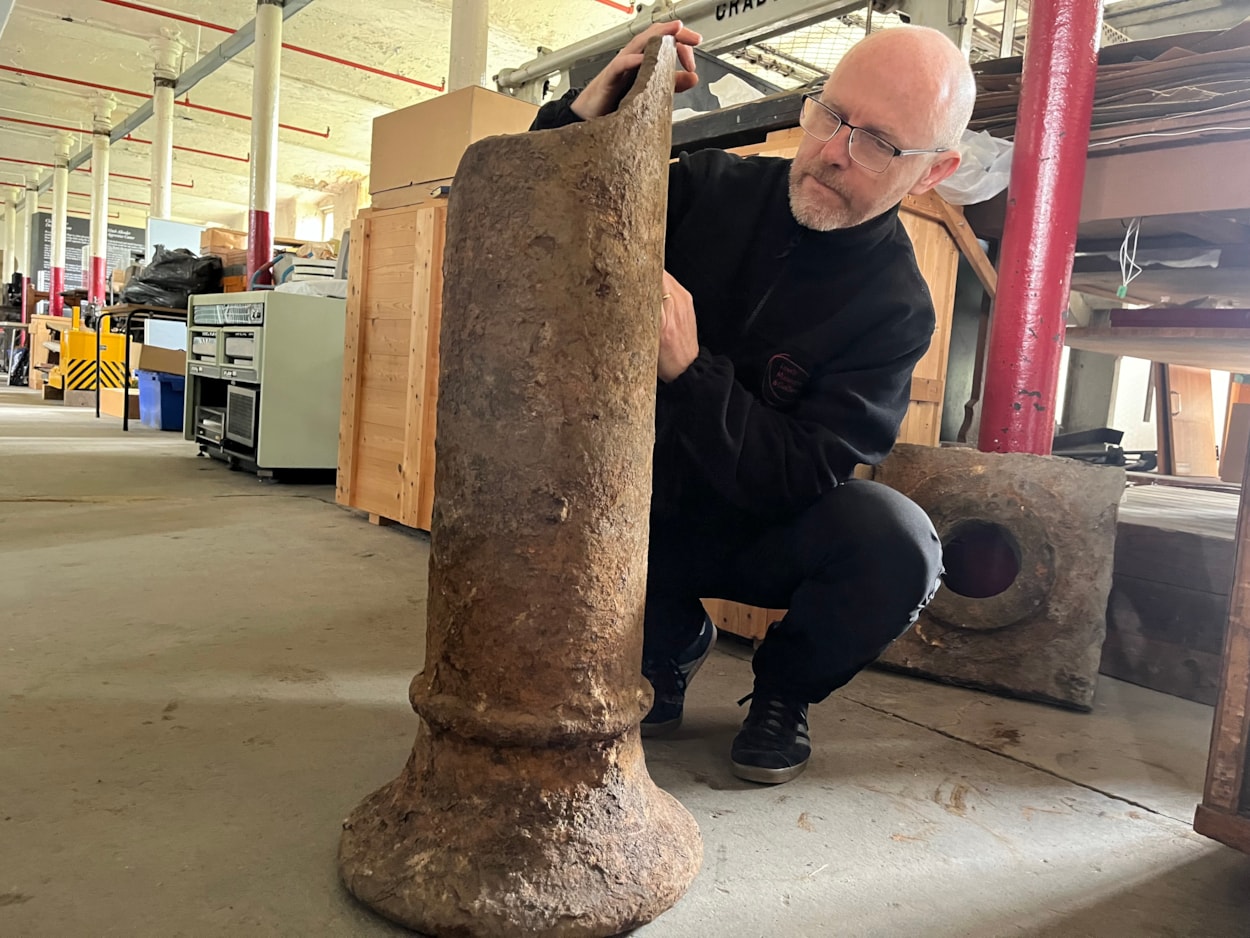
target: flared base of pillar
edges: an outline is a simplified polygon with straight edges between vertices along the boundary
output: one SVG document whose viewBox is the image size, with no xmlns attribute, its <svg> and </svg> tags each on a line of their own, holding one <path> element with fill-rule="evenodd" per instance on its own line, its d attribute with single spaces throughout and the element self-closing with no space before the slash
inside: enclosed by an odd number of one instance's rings
<svg viewBox="0 0 1250 938">
<path fill-rule="evenodd" d="M 343 882 L 355 897 L 387 918 L 437 938 L 513 938 L 520 935 L 560 938 L 606 938 L 647 923 L 675 904 L 701 867 L 702 845 L 696 822 L 677 801 L 654 785 L 646 771 L 637 727 L 619 739 L 564 748 L 497 747 L 432 733 L 423 723 L 410 760 L 399 777 L 364 800 L 345 822 L 338 861 Z"/>
</svg>

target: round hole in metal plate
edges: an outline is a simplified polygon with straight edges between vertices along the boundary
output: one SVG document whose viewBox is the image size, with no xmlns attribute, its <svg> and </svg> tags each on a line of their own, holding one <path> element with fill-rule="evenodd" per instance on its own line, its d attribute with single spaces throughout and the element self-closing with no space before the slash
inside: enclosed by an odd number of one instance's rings
<svg viewBox="0 0 1250 938">
<path fill-rule="evenodd" d="M 949 533 L 943 543 L 945 572 L 944 581 L 947 588 L 959 595 L 974 599 L 984 599 L 999 595 L 1011 587 L 1020 573 L 1021 554 L 1020 545 L 1010 530 L 996 523 L 980 520 L 969 520 L 958 523 Z"/>
</svg>

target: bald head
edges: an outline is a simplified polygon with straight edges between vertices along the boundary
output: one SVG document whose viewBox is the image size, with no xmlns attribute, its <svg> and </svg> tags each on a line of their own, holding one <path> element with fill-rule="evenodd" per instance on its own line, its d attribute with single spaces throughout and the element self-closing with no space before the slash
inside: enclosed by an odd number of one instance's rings
<svg viewBox="0 0 1250 938">
<path fill-rule="evenodd" d="M 971 116 L 976 97 L 976 86 L 971 68 L 959 48 L 940 31 L 924 27 L 903 26 L 881 30 L 866 37 L 851 48 L 842 58 L 827 83 L 835 93 L 838 85 L 853 78 L 859 83 L 876 82 L 885 107 L 899 114 L 898 121 L 912 125 L 905 131 L 926 134 L 927 140 L 898 144 L 902 147 L 956 147 Z"/>
<path fill-rule="evenodd" d="M 860 41 L 844 56 L 824 86 L 817 102 L 805 101 L 801 121 L 805 135 L 796 152 L 790 171 L 790 206 L 796 221 L 811 229 L 825 231 L 857 225 L 888 210 L 908 194 L 921 195 L 956 171 L 961 157 L 957 148 L 972 111 L 976 90 L 971 70 L 957 47 L 944 34 L 932 29 L 906 26 L 883 30 Z"/>
</svg>

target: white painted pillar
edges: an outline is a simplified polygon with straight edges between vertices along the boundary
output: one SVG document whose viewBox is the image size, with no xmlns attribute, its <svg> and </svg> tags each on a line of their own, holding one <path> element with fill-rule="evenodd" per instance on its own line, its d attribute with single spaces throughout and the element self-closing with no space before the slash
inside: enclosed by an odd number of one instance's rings
<svg viewBox="0 0 1250 938">
<path fill-rule="evenodd" d="M 62 293 L 65 288 L 65 272 L 68 183 L 68 164 L 71 142 L 70 136 L 64 132 L 54 135 L 53 203 L 51 230 L 50 315 L 64 315 Z"/>
<path fill-rule="evenodd" d="M 451 47 L 447 89 L 450 93 L 472 85 L 486 86 L 487 59 L 489 27 L 489 0 L 457 0 L 452 6 Z"/>
<path fill-rule="evenodd" d="M 19 224 L 17 258 L 22 275 L 21 322 L 27 322 L 34 311 L 27 309 L 26 300 L 33 265 L 31 255 L 31 232 L 34 218 L 38 211 L 37 177 L 30 175 L 25 178 L 25 187 L 22 217 Z"/>
<path fill-rule="evenodd" d="M 183 46 L 175 29 L 164 28 L 160 36 L 149 40 L 154 57 L 153 108 L 153 144 L 151 150 L 151 190 L 149 216 L 166 220 L 171 216 L 172 204 L 174 88 Z"/>
<path fill-rule="evenodd" d="M 17 201 L 16 196 L 11 195 L 6 198 L 2 248 L 4 255 L 4 262 L 0 269 L 0 289 L 9 281 L 11 274 L 17 270 L 16 252 L 17 248 Z"/>
<path fill-rule="evenodd" d="M 273 250 L 273 217 L 276 205 L 280 70 L 283 21 L 283 0 L 257 0 L 254 54 L 251 154 L 249 195 L 248 258 L 247 271 L 249 277 L 271 259 Z M 267 277 L 258 282 L 270 282 Z"/>
<path fill-rule="evenodd" d="M 109 179 L 111 116 L 117 100 L 110 94 L 98 94 L 93 97 L 93 124 L 91 168 L 92 174 L 92 193 L 90 239 L 90 249 L 83 257 L 84 282 L 88 288 L 90 301 L 104 306 L 107 294 L 108 177 Z"/>
</svg>

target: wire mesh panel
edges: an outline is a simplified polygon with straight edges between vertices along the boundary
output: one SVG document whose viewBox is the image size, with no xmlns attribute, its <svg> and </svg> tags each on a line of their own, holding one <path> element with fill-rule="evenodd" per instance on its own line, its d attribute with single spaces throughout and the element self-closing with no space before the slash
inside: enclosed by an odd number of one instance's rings
<svg viewBox="0 0 1250 938">
<path fill-rule="evenodd" d="M 735 65 L 782 88 L 790 89 L 820 82 L 830 73 L 844 54 L 868 33 L 905 24 L 907 19 L 895 12 L 872 11 L 870 3 L 865 2 L 863 10 L 829 19 L 726 53 L 725 57 Z M 1008 7 L 1015 6 L 1015 24 L 1012 46 L 1013 54 L 1022 54 L 1027 34 L 1029 0 L 1018 0 L 1013 5 L 999 0 L 979 0 L 974 18 L 970 58 L 974 63 L 1000 57 L 1005 14 Z M 1130 37 L 1104 23 L 1101 44 L 1108 45 L 1129 41 Z"/>
</svg>

